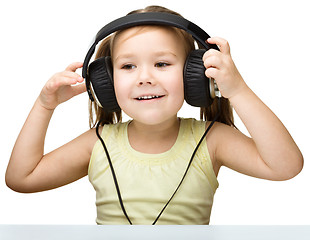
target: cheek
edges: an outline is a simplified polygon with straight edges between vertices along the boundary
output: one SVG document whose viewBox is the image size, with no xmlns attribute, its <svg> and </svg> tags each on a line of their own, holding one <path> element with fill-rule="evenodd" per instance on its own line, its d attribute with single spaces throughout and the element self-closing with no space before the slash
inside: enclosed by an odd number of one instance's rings
<svg viewBox="0 0 310 240">
<path fill-rule="evenodd" d="M 183 69 L 178 69 L 180 70 L 176 71 L 170 75 L 167 79 L 167 86 L 169 87 L 170 93 L 175 95 L 179 97 L 184 99 L 184 93 L 183 76 Z"/>
<path fill-rule="evenodd" d="M 177 104 L 179 109 L 181 108 L 184 102 L 184 91 L 183 74 L 183 67 L 179 72 L 177 79 L 177 84 L 175 86 L 175 94 L 177 94 L 178 103 Z"/>
<path fill-rule="evenodd" d="M 117 74 L 114 74 L 114 79 L 113 77 L 114 83 L 114 87 L 115 93 L 118 103 L 122 109 L 122 106 L 126 101 L 129 92 L 128 91 L 129 87 L 128 85 L 128 81 L 122 81 L 122 77 Z"/>
</svg>

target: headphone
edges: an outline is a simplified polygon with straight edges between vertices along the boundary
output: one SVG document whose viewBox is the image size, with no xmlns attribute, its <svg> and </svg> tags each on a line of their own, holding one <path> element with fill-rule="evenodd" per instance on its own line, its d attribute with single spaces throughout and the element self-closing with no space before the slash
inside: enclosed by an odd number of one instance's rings
<svg viewBox="0 0 310 240">
<path fill-rule="evenodd" d="M 82 75 L 85 80 L 88 94 L 91 101 L 96 101 L 98 105 L 108 112 L 116 112 L 120 110 L 115 94 L 113 80 L 113 69 L 111 56 L 105 56 L 97 59 L 89 64 L 91 58 L 95 51 L 97 44 L 102 40 L 114 32 L 136 26 L 147 25 L 155 25 L 170 26 L 185 30 L 187 33 L 191 34 L 194 39 L 206 49 L 196 49 L 189 53 L 185 62 L 183 74 L 184 94 L 184 98 L 189 105 L 200 107 L 207 107 L 211 105 L 215 97 L 220 93 L 214 79 L 210 79 L 205 76 L 205 68 L 202 59 L 204 53 L 211 48 L 219 50 L 216 45 L 207 43 L 206 40 L 211 37 L 205 31 L 195 24 L 180 16 L 168 13 L 158 12 L 148 12 L 146 13 L 138 13 L 119 18 L 107 24 L 96 34 L 94 42 L 91 46 L 85 58 L 82 71 Z"/>
</svg>

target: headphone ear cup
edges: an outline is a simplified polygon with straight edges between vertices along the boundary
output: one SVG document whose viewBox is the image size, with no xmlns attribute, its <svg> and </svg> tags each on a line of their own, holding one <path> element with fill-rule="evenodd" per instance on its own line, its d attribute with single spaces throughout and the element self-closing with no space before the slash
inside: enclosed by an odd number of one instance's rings
<svg viewBox="0 0 310 240">
<path fill-rule="evenodd" d="M 202 60 L 203 54 L 207 51 L 204 49 L 198 49 L 190 52 L 186 60 L 184 67 L 184 74 L 183 78 L 184 84 L 184 97 L 187 103 L 193 106 L 200 107 L 207 107 L 212 104 L 213 100 L 210 94 L 210 79 L 205 76 L 205 72 L 206 68 L 205 68 Z"/>
<path fill-rule="evenodd" d="M 105 111 L 111 112 L 120 111 L 120 108 L 117 102 L 114 89 L 113 78 L 113 69 L 110 55 L 105 57 L 99 58 L 92 62 L 89 66 L 88 72 L 89 80 L 92 86 L 94 98 L 101 106 Z"/>
</svg>

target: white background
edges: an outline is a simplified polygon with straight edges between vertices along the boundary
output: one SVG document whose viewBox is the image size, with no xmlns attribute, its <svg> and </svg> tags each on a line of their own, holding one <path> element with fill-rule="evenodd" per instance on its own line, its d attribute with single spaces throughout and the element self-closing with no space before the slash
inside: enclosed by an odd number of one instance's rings
<svg viewBox="0 0 310 240">
<path fill-rule="evenodd" d="M 303 171 L 292 180 L 281 182 L 274 182 L 256 179 L 222 168 L 218 177 L 220 185 L 216 193 L 210 224 L 310 224 L 310 187 L 310 168 L 308 162 L 310 156 L 309 143 L 306 138 L 310 132 L 308 122 L 309 110 L 309 100 L 308 95 L 309 78 L 310 30 L 309 2 L 300 0 L 290 1 L 261 0 L 257 1 L 218 1 L 214 0 L 188 1 L 151 1 L 143 0 L 121 1 L 64 0 L 42 1 L 18 1 L 13 0 L 0 2 L 1 43 L 0 48 L 1 91 L 0 158 L 0 224 L 95 224 L 96 211 L 95 206 L 95 192 L 86 178 L 64 187 L 42 193 L 28 194 L 16 193 L 6 187 L 4 178 L 6 168 L 15 140 L 33 104 L 45 82 L 56 72 L 61 71 L 71 62 L 83 60 L 92 38 L 102 26 L 132 10 L 154 4 L 165 6 L 178 12 L 204 29 L 212 36 L 221 36 L 229 41 L 233 58 L 239 70 L 250 87 L 277 115 L 289 130 L 304 155 L 305 163 Z M 74 138 L 88 129 L 88 97 L 85 93 L 59 106 L 52 119 L 46 138 L 46 152 L 50 151 Z M 199 118 L 198 109 L 186 106 L 181 111 L 180 116 Z M 243 133 L 248 134 L 240 121 L 236 116 L 236 124 Z"/>
</svg>

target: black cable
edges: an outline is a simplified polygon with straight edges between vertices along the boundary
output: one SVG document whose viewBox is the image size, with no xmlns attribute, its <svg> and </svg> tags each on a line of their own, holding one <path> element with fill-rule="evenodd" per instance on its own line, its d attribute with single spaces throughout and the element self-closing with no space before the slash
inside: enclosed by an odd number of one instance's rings
<svg viewBox="0 0 310 240">
<path fill-rule="evenodd" d="M 219 113 L 218 113 L 206 130 L 201 138 L 199 142 L 194 150 L 187 167 L 183 176 L 179 184 L 169 200 L 168 201 L 159 214 L 152 224 L 153 225 L 155 225 L 158 220 L 170 202 L 173 198 L 183 182 L 193 161 L 195 155 L 198 150 L 199 147 L 205 138 L 207 134 L 211 128 L 212 127 L 219 116 Z"/>
<path fill-rule="evenodd" d="M 132 223 L 128 216 L 123 203 L 120 191 L 117 180 L 115 172 L 113 167 L 112 162 L 105 144 L 99 133 L 99 129 L 100 123 L 99 121 L 96 127 L 96 134 L 102 144 L 106 154 L 111 170 L 114 182 L 116 187 L 117 193 L 121 207 L 122 210 L 128 221 L 131 226 L 132 224 Z"/>
<path fill-rule="evenodd" d="M 181 180 L 176 189 L 170 198 L 161 211 L 152 224 L 153 225 L 155 225 L 160 217 L 179 189 L 184 180 L 193 161 L 195 155 L 198 150 L 199 147 L 205 138 L 207 134 L 216 121 L 219 117 L 220 116 L 221 106 L 220 102 L 221 98 L 218 98 L 218 112 L 216 116 L 214 118 L 211 123 L 205 131 L 197 145 L 193 152 L 187 167 L 183 176 Z M 118 197 L 121 207 L 122 210 L 130 225 L 132 225 L 132 223 L 125 209 L 121 195 L 115 172 L 113 167 L 112 162 L 105 144 L 99 133 L 99 129 L 100 123 L 99 121 L 96 127 L 96 133 L 105 151 L 111 170 L 113 178 L 117 192 Z"/>
</svg>

